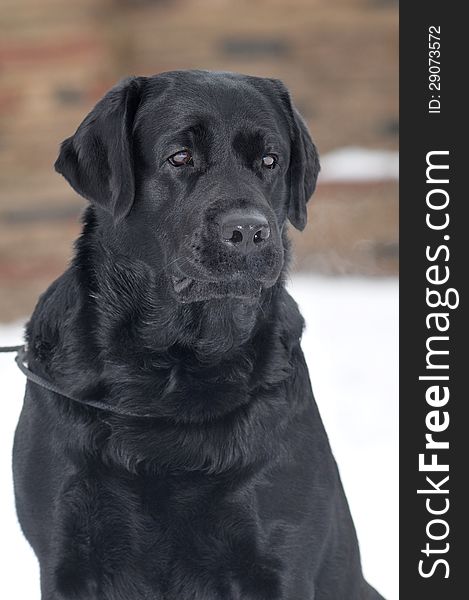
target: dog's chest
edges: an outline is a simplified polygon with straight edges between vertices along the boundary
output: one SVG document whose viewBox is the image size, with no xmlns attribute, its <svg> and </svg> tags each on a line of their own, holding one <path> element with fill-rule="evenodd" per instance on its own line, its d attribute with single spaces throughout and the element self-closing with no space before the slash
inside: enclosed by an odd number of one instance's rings
<svg viewBox="0 0 469 600">
<path fill-rule="evenodd" d="M 250 485 L 244 484 L 230 492 L 218 481 L 200 476 L 188 478 L 155 478 L 112 488 L 103 486 L 92 503 L 94 514 L 91 519 L 90 551 L 87 558 L 92 560 L 91 570 L 95 572 L 102 599 L 145 598 L 156 600 L 178 600 L 182 598 L 224 600 L 243 598 L 255 600 L 280 598 L 279 581 L 280 562 L 273 550 L 274 542 L 257 514 L 255 493 Z"/>
</svg>

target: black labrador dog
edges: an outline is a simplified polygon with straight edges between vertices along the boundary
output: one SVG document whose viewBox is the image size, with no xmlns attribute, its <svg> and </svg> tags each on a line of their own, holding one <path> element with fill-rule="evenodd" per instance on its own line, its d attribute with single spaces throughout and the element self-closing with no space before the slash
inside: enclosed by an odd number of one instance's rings
<svg viewBox="0 0 469 600">
<path fill-rule="evenodd" d="M 21 526 L 40 561 L 42 600 L 367 600 L 382 598 L 363 579 L 356 535 L 334 459 L 313 397 L 300 342 L 304 320 L 283 285 L 289 250 L 285 221 L 302 230 L 306 223 L 306 203 L 313 192 L 319 169 L 318 155 L 307 130 L 281 81 L 227 73 L 184 71 L 126 79 L 106 94 L 82 123 L 75 134 L 63 143 L 55 167 L 89 203 L 71 267 L 44 292 L 27 327 L 29 369 L 57 386 L 62 395 L 29 381 L 14 445 L 14 474 L 17 509 Z M 80 405 L 65 396 L 104 403 L 104 409 Z"/>
</svg>

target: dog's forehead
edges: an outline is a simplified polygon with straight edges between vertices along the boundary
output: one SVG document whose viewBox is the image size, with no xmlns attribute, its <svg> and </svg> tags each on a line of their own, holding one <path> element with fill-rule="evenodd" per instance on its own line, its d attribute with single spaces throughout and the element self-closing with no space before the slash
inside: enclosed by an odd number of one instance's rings
<svg viewBox="0 0 469 600">
<path fill-rule="evenodd" d="M 214 125 L 225 123 L 233 125 L 248 124 L 269 130 L 275 129 L 281 131 L 284 127 L 279 101 L 273 87 L 264 79 L 228 74 L 197 72 L 183 72 L 172 74 L 166 74 L 161 79 L 155 78 L 146 94 L 139 120 L 147 124 L 152 123 L 152 130 L 161 127 L 165 129 L 173 123 L 176 127 L 187 126 L 199 118 Z"/>
</svg>

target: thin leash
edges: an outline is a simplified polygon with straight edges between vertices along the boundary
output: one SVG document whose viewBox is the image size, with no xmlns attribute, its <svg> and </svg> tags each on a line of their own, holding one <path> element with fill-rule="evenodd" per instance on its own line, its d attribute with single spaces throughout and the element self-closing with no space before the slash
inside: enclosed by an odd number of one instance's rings
<svg viewBox="0 0 469 600">
<path fill-rule="evenodd" d="M 0 347 L 0 353 L 16 353 L 15 360 L 18 367 L 26 377 L 29 380 L 45 389 L 53 392 L 67 399 L 79 404 L 89 407 L 126 416 L 141 418 L 158 418 L 154 415 L 148 414 L 139 414 L 128 411 L 119 407 L 109 405 L 100 401 L 78 398 L 66 393 L 58 386 L 44 378 L 32 372 L 27 365 L 27 350 L 25 345 L 20 345 L 16 346 L 8 346 Z"/>
</svg>

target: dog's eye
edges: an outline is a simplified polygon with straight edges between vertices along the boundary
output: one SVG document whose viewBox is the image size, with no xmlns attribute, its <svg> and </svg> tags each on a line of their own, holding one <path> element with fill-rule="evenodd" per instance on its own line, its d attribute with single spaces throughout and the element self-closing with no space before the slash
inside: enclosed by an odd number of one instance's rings
<svg viewBox="0 0 469 600">
<path fill-rule="evenodd" d="M 272 169 L 276 166 L 278 161 L 278 157 L 276 155 L 272 154 L 266 154 L 262 159 L 262 161 L 263 167 L 267 168 Z"/>
<path fill-rule="evenodd" d="M 176 153 L 168 158 L 169 163 L 176 167 L 184 166 L 185 165 L 192 164 L 193 162 L 192 154 L 187 150 L 181 150 Z"/>
</svg>

